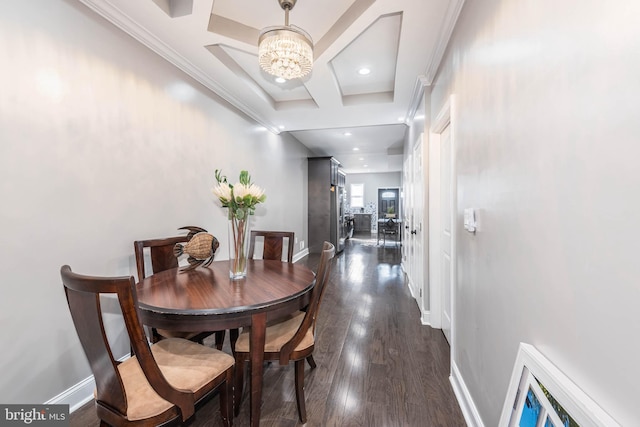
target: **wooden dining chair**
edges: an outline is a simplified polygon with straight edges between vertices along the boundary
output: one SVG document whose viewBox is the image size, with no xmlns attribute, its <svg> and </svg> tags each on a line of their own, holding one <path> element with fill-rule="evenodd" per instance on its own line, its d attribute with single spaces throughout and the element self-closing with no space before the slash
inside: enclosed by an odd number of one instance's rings
<svg viewBox="0 0 640 427">
<path fill-rule="evenodd" d="M 255 259 L 256 242 L 259 238 L 263 238 L 263 247 L 261 260 L 278 260 L 282 261 L 284 254 L 284 240 L 287 239 L 287 248 L 286 259 L 288 263 L 293 263 L 293 253 L 295 238 L 295 232 L 274 231 L 252 230 L 250 233 L 250 238 L 248 254 L 248 259 Z M 235 351 L 235 344 L 239 336 L 239 329 L 230 329 L 230 342 L 232 351 Z"/>
<path fill-rule="evenodd" d="M 66 264 L 60 271 L 72 320 L 94 376 L 96 385 L 95 402 L 97 415 L 102 425 L 121 426 L 152 426 L 163 425 L 170 421 L 187 421 L 194 413 L 196 404 L 212 395 L 218 389 L 220 397 L 220 412 L 225 426 L 232 426 L 232 389 L 234 358 L 218 350 L 179 338 L 167 338 L 150 346 L 138 315 L 136 287 L 134 277 L 98 277 L 78 275 Z M 100 295 L 116 294 L 135 355 L 122 362 L 117 361 L 105 332 Z"/>
<path fill-rule="evenodd" d="M 287 262 L 291 263 L 293 259 L 293 253 L 295 238 L 295 232 L 251 230 L 248 258 L 252 259 L 254 258 L 255 247 L 257 238 L 262 237 L 264 242 L 263 247 L 262 259 L 267 260 L 282 260 L 284 253 L 283 254 L 284 244 L 284 239 L 287 239 Z"/>
<path fill-rule="evenodd" d="M 282 365 L 287 365 L 290 361 L 294 361 L 296 399 L 299 418 L 302 423 L 306 423 L 306 413 L 304 393 L 304 361 L 313 353 L 315 342 L 315 326 L 320 304 L 328 281 L 332 260 L 335 255 L 335 246 L 328 242 L 324 242 L 319 264 L 316 275 L 316 282 L 311 292 L 310 301 L 306 311 L 299 311 L 285 318 L 267 325 L 266 332 L 264 354 L 264 361 L 277 361 Z M 234 393 L 235 415 L 239 415 L 244 379 L 244 364 L 250 360 L 250 328 L 244 328 L 236 344 L 235 351 L 236 369 Z M 316 368 L 314 362 L 311 369 Z"/>
<path fill-rule="evenodd" d="M 139 282 L 148 276 L 145 265 L 145 248 L 148 248 L 150 254 L 152 274 L 178 267 L 178 259 L 174 254 L 174 248 L 177 243 L 184 243 L 188 241 L 188 235 L 172 237 L 134 241 L 134 249 L 138 278 Z M 225 331 L 194 332 L 183 332 L 152 328 L 152 341 L 156 342 L 161 339 L 175 337 L 187 339 L 202 344 L 204 339 L 215 332 L 215 345 L 218 350 L 222 349 L 225 336 Z"/>
</svg>

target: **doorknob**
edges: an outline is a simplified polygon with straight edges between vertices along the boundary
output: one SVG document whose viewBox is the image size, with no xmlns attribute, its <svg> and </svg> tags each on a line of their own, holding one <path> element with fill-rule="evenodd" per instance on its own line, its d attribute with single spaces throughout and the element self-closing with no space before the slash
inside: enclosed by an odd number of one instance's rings
<svg viewBox="0 0 640 427">
<path fill-rule="evenodd" d="M 412 230 L 411 233 L 412 234 L 414 235 L 417 234 L 417 230 Z"/>
</svg>

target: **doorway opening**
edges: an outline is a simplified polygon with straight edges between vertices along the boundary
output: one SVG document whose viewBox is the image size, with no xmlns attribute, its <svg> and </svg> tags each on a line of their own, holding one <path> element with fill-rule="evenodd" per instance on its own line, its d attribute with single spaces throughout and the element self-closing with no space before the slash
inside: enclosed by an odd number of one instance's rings
<svg viewBox="0 0 640 427">
<path fill-rule="evenodd" d="M 399 188 L 378 188 L 378 219 L 395 218 L 400 218 L 399 206 L 400 208 L 399 199 Z"/>
</svg>

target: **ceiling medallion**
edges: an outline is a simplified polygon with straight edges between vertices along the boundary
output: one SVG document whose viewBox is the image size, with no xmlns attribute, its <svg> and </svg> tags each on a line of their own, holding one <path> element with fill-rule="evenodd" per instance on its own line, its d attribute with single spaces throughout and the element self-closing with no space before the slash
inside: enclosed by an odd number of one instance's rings
<svg viewBox="0 0 640 427">
<path fill-rule="evenodd" d="M 289 12 L 294 6 L 297 0 L 277 0 L 285 13 L 285 25 L 264 28 L 260 33 L 259 40 L 259 62 L 262 69 L 269 74 L 289 80 L 306 76 L 311 71 L 313 64 L 313 42 L 308 33 L 298 27 L 289 25 Z"/>
</svg>

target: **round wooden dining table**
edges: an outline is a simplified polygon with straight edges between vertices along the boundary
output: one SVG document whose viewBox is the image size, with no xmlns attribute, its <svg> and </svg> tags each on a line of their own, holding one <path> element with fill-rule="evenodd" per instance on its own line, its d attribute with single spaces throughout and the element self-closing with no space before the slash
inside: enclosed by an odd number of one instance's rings
<svg viewBox="0 0 640 427">
<path fill-rule="evenodd" d="M 251 379 L 250 384 L 251 426 L 258 426 L 260 420 L 265 334 L 267 321 L 278 318 L 302 308 L 308 304 L 311 290 L 315 284 L 315 274 L 304 265 L 270 260 L 249 260 L 246 278 L 232 281 L 229 276 L 229 261 L 217 261 L 205 268 L 201 267 L 188 271 L 183 271 L 179 268 L 156 273 L 140 281 L 136 289 L 142 322 L 150 327 L 188 332 L 215 331 L 250 326 Z"/>
</svg>

